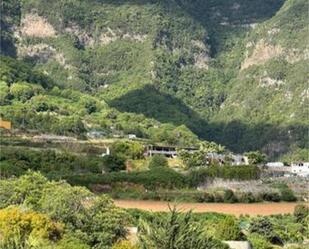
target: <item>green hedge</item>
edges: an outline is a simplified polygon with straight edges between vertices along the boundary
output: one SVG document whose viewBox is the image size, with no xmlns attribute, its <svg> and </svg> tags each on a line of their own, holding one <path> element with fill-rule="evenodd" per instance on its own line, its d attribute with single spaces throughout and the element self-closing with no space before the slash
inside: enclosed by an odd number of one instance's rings
<svg viewBox="0 0 309 249">
<path fill-rule="evenodd" d="M 190 182 L 191 186 L 195 187 L 199 185 L 200 183 L 204 183 L 208 178 L 218 178 L 238 180 L 250 180 L 259 179 L 260 175 L 260 169 L 256 166 L 210 166 L 212 167 L 207 167 L 198 169 L 196 170 L 192 170 L 189 175 Z"/>
<path fill-rule="evenodd" d="M 171 189 L 176 188 L 182 188 L 188 186 L 187 178 L 183 175 L 174 171 L 174 170 L 168 168 L 158 167 L 160 168 L 153 169 L 149 171 L 127 173 L 125 172 L 101 174 L 90 174 L 67 176 L 66 179 L 69 183 L 76 185 L 81 185 L 89 187 L 92 184 L 108 184 L 120 182 L 125 182 L 139 184 L 143 185 L 146 189 L 165 188 Z"/>
</svg>

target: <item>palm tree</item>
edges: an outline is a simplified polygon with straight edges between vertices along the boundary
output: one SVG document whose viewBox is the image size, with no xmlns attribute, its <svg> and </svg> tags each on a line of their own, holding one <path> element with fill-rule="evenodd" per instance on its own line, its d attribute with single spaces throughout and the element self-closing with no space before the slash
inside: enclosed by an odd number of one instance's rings
<svg viewBox="0 0 309 249">
<path fill-rule="evenodd" d="M 150 222 L 144 221 L 146 220 L 141 220 L 139 226 L 139 237 L 140 247 L 143 249 L 193 249 L 224 249 L 228 247 L 220 242 L 208 236 L 200 223 L 193 221 L 191 211 L 184 213 L 177 211 L 176 207 L 169 207 L 170 211 L 168 215 L 158 215 L 158 218 Z"/>
</svg>

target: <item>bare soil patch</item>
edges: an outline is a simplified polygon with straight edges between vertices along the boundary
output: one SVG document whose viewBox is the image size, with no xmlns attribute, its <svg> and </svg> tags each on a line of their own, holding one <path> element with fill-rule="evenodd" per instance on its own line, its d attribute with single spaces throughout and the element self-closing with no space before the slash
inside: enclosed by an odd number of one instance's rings
<svg viewBox="0 0 309 249">
<path fill-rule="evenodd" d="M 295 206 L 301 203 L 259 203 L 247 204 L 239 203 L 235 204 L 217 203 L 180 203 L 157 201 L 150 201 L 128 200 L 115 200 L 115 204 L 119 207 L 126 208 L 135 208 L 148 211 L 152 211 L 156 212 L 161 211 L 169 211 L 169 205 L 173 206 L 176 203 L 179 210 L 184 211 L 193 210 L 193 212 L 201 213 L 204 212 L 214 212 L 228 214 L 237 215 L 235 216 L 244 215 L 256 216 L 259 215 L 267 215 L 284 214 L 293 213 Z"/>
</svg>

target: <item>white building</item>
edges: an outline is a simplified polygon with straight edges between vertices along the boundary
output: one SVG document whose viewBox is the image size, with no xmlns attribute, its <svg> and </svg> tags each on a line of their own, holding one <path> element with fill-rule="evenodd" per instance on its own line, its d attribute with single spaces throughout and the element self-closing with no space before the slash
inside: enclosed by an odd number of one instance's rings
<svg viewBox="0 0 309 249">
<path fill-rule="evenodd" d="M 269 162 L 265 165 L 268 167 L 284 167 L 284 163 L 280 162 Z"/>
<path fill-rule="evenodd" d="M 232 165 L 236 166 L 241 165 L 249 165 L 249 162 L 248 157 L 241 155 L 233 155 L 231 156 L 232 158 Z"/>
<path fill-rule="evenodd" d="M 302 162 L 298 163 L 292 163 L 291 167 L 290 172 L 299 176 L 308 177 L 309 177 L 309 162 Z"/>
<path fill-rule="evenodd" d="M 101 131 L 92 130 L 92 131 L 87 132 L 87 137 L 93 139 L 99 138 L 103 138 L 106 134 L 105 132 Z"/>
<path fill-rule="evenodd" d="M 138 137 L 134 134 L 128 134 L 128 138 L 131 139 L 136 139 Z"/>
</svg>

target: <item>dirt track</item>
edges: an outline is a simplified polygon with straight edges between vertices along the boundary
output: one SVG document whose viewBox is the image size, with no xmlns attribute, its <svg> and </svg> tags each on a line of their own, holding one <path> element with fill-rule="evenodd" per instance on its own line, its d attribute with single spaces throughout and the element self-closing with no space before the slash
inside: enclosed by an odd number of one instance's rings
<svg viewBox="0 0 309 249">
<path fill-rule="evenodd" d="M 185 211 L 192 209 L 195 212 L 215 212 L 219 213 L 232 214 L 238 216 L 242 214 L 254 216 L 259 215 L 263 215 L 282 214 L 291 213 L 294 211 L 294 207 L 300 203 L 264 203 L 242 204 L 237 204 L 215 203 L 178 203 L 177 205 L 178 209 Z M 115 200 L 115 204 L 120 207 L 125 208 L 135 208 L 150 211 L 169 211 L 168 203 L 172 206 L 176 203 L 172 203 L 157 201 L 149 201 L 127 200 Z"/>
</svg>

